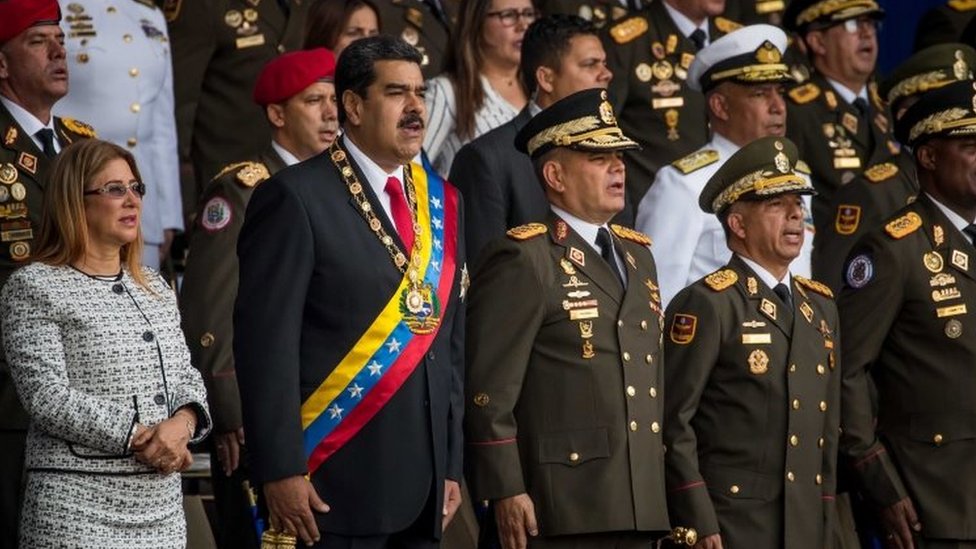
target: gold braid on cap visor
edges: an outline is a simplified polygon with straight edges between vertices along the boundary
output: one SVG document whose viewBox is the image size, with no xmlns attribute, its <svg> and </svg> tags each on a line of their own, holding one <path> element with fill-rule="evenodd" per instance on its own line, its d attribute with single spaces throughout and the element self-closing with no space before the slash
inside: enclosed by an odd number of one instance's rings
<svg viewBox="0 0 976 549">
<path fill-rule="evenodd" d="M 945 85 L 956 81 L 957 79 L 948 77 L 945 72 L 941 70 L 937 70 L 908 78 L 901 81 L 890 90 L 887 95 L 887 102 L 891 103 L 900 98 L 939 88 Z"/>
<path fill-rule="evenodd" d="M 791 80 L 788 66 L 784 64 L 762 64 L 734 68 L 714 73 L 710 76 L 710 80 L 713 82 L 730 78 L 750 82 L 763 82 L 773 80 Z"/>
<path fill-rule="evenodd" d="M 826 0 L 815 4 L 801 12 L 797 17 L 797 24 L 801 25 L 812 22 L 824 16 L 839 15 L 844 16 L 841 12 L 852 11 L 862 13 L 866 10 L 854 10 L 854 8 L 864 8 L 874 11 L 880 11 L 879 5 L 874 0 Z"/>
<path fill-rule="evenodd" d="M 775 172 L 761 170 L 744 176 L 720 193 L 712 202 L 712 212 L 717 213 L 733 203 L 746 193 L 753 192 L 761 196 L 769 194 L 803 190 L 811 190 L 810 186 L 805 179 L 795 173 L 790 173 L 773 177 L 768 176 Z"/>
<path fill-rule="evenodd" d="M 964 130 L 949 132 L 949 135 L 961 135 L 965 134 L 976 133 L 976 117 L 972 116 L 972 110 L 957 107 L 951 109 L 933 114 L 917 122 L 911 129 L 908 141 L 913 141 L 920 136 L 924 134 L 936 134 L 948 130 L 966 128 Z"/>
<path fill-rule="evenodd" d="M 587 116 L 553 126 L 537 134 L 528 141 L 526 148 L 530 156 L 541 147 L 550 143 L 559 147 L 566 147 L 586 141 L 588 147 L 598 148 L 617 149 L 623 147 L 637 147 L 636 143 L 624 135 L 618 126 L 602 126 L 597 116 Z"/>
</svg>

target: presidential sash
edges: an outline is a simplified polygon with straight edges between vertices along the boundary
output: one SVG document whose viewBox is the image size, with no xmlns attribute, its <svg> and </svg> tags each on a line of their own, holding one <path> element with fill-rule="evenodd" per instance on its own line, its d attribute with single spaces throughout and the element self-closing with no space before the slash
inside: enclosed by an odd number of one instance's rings
<svg viewBox="0 0 976 549">
<path fill-rule="evenodd" d="M 301 406 L 305 453 L 309 475 L 358 433 L 395 394 L 418 365 L 433 342 L 440 327 L 441 307 L 449 304 L 456 270 L 457 222 L 458 195 L 424 160 L 423 166 L 413 163 L 404 171 L 407 194 L 414 211 L 415 242 L 409 261 L 382 227 L 342 149 L 336 143 L 330 149 L 333 161 L 340 170 L 367 223 L 388 250 L 394 263 L 404 273 L 399 286 L 376 318 L 338 365 Z"/>
</svg>

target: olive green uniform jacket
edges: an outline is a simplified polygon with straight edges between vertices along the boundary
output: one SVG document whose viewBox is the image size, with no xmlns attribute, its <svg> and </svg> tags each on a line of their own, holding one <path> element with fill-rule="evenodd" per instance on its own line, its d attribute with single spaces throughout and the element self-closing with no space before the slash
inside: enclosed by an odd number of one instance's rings
<svg viewBox="0 0 976 549">
<path fill-rule="evenodd" d="M 379 11 L 380 31 L 385 34 L 401 37 L 404 41 L 418 49 L 422 56 L 421 67 L 424 78 L 429 79 L 440 75 L 445 67 L 451 31 L 456 23 L 459 0 L 440 0 L 443 10 L 440 14 L 433 9 L 431 4 L 423 0 L 384 0 L 373 3 Z"/>
<path fill-rule="evenodd" d="M 545 223 L 512 228 L 510 236 L 486 246 L 473 277 L 468 302 L 465 434 L 467 478 L 474 498 L 496 500 L 527 492 L 533 501 L 541 536 L 628 531 L 661 532 L 669 529 L 664 493 L 664 449 L 661 437 L 663 410 L 660 337 L 661 309 L 654 262 L 642 234 L 618 230 L 614 240 L 629 281 L 625 290 L 601 255 L 553 213 Z M 634 240 L 619 237 L 629 233 Z"/>
<path fill-rule="evenodd" d="M 725 548 L 798 548 L 823 549 L 832 524 L 840 402 L 840 372 L 836 354 L 839 341 L 837 312 L 829 291 L 823 284 L 793 276 L 792 293 L 793 308 L 786 306 L 736 254 L 726 268 L 707 276 L 680 292 L 668 306 L 665 342 L 665 436 L 669 511 L 674 522 L 696 528 L 700 538 L 719 532 Z"/>
</svg>

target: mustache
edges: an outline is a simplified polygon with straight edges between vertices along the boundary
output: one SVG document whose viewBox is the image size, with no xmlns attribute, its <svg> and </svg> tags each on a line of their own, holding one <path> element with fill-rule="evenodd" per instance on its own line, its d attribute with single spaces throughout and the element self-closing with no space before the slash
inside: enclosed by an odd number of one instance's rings
<svg viewBox="0 0 976 549">
<path fill-rule="evenodd" d="M 400 119 L 397 127 L 400 128 L 410 125 L 415 124 L 419 124 L 422 130 L 425 126 L 423 118 L 419 114 L 415 113 L 408 113 Z"/>
</svg>

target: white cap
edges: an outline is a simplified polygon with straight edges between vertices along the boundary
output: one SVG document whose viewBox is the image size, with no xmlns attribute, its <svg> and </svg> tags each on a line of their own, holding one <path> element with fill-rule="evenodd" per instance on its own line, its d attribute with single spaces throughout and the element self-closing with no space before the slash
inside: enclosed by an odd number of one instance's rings
<svg viewBox="0 0 976 549">
<path fill-rule="evenodd" d="M 689 68 L 686 82 L 690 88 L 699 91 L 708 90 L 724 80 L 734 80 L 741 83 L 754 83 L 791 80 L 787 66 L 781 62 L 788 44 L 787 35 L 780 28 L 766 24 L 757 24 L 740 28 L 714 41 L 697 53 Z"/>
</svg>

